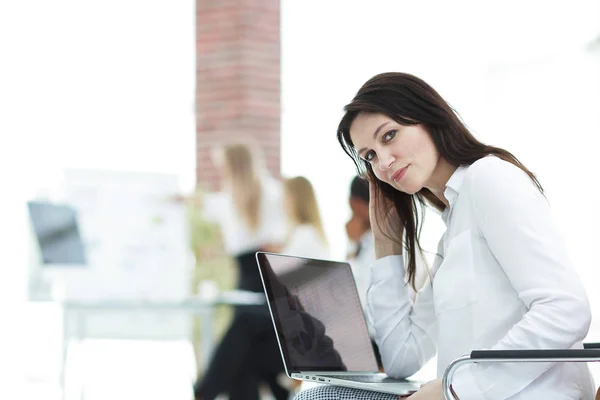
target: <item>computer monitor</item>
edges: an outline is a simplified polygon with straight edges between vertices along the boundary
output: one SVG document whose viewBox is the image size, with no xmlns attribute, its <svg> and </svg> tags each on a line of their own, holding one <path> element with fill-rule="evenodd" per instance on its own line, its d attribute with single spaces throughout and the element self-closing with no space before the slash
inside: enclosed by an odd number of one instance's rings
<svg viewBox="0 0 600 400">
<path fill-rule="evenodd" d="M 30 299 L 35 300 L 45 300 L 69 297 L 69 287 L 74 285 L 88 265 L 86 257 L 85 247 L 81 235 L 78 220 L 77 212 L 71 205 L 41 201 L 31 201 L 27 203 L 29 217 L 31 224 L 33 250 L 30 280 Z"/>
<path fill-rule="evenodd" d="M 79 229 L 76 210 L 71 206 L 64 204 L 56 204 L 45 202 L 33 202 L 28 202 L 29 214 L 32 224 L 34 234 L 40 251 L 42 267 L 81 267 L 86 265 L 86 261 L 84 249 Z"/>
</svg>

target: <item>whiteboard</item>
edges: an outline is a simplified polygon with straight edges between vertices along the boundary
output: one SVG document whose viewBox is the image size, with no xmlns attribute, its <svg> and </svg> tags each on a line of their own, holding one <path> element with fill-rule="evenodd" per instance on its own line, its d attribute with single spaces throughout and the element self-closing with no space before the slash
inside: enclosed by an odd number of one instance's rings
<svg viewBox="0 0 600 400">
<path fill-rule="evenodd" d="M 190 280 L 193 264 L 189 247 L 189 238 L 185 208 L 164 199 L 179 192 L 177 175 L 168 174 L 68 169 L 64 175 L 64 199 L 78 211 L 81 234 L 84 241 L 89 267 L 88 282 L 82 282 L 81 286 L 70 291 L 70 298 L 90 300 L 119 299 L 174 300 L 184 298 L 190 294 Z"/>
<path fill-rule="evenodd" d="M 119 300 L 176 301 L 191 296 L 191 280 L 194 262 L 189 243 L 188 221 L 185 207 L 166 200 L 170 196 L 180 192 L 177 175 L 172 174 L 74 169 L 64 170 L 64 178 L 61 191 L 61 201 L 74 207 L 78 215 L 79 226 L 86 253 L 87 267 L 78 271 L 60 270 L 39 266 L 36 272 L 52 280 L 63 273 L 62 280 L 68 286 L 66 296 L 71 301 L 98 302 Z M 85 329 L 89 337 L 116 337 L 179 338 L 190 335 L 190 317 L 181 314 L 139 312 L 95 313 L 85 317 Z"/>
</svg>

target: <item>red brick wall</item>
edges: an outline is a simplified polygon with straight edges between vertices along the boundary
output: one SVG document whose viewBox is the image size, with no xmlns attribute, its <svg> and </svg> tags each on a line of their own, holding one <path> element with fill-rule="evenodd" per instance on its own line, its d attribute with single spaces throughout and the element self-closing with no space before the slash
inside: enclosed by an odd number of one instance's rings
<svg viewBox="0 0 600 400">
<path fill-rule="evenodd" d="M 269 172 L 279 177 L 280 167 L 280 6 L 278 0 L 196 0 L 196 50 L 197 58 L 196 77 L 197 183 L 215 190 L 218 176 L 211 163 L 210 152 L 213 147 L 221 142 L 247 137 L 251 138 L 262 147 Z"/>
</svg>

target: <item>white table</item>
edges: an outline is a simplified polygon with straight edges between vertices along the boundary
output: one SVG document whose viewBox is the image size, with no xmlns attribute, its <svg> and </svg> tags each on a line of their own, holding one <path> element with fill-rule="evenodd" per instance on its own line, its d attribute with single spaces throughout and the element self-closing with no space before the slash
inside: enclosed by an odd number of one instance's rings
<svg viewBox="0 0 600 400">
<path fill-rule="evenodd" d="M 80 341 L 87 337 L 84 321 L 85 317 L 93 313 L 104 312 L 116 313 L 138 311 L 160 313 L 184 312 L 189 314 L 202 316 L 202 334 L 201 341 L 203 361 L 205 365 L 209 360 L 214 344 L 213 331 L 213 323 L 215 308 L 220 305 L 233 306 L 265 305 L 265 294 L 242 291 L 228 291 L 219 294 L 212 298 L 191 297 L 180 301 L 115 300 L 93 301 L 78 301 L 68 300 L 61 302 L 63 312 L 62 343 L 62 357 L 60 383 L 64 398 L 66 384 L 65 371 L 67 351 L 70 341 L 74 339 Z M 71 335 L 73 324 L 75 328 L 75 334 Z"/>
</svg>

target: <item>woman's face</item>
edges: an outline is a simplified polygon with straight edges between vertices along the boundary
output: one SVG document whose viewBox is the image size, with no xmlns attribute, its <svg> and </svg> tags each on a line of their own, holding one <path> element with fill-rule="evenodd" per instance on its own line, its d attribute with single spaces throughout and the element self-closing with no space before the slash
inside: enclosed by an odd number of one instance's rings
<svg viewBox="0 0 600 400">
<path fill-rule="evenodd" d="M 360 113 L 350 126 L 350 137 L 360 158 L 369 163 L 378 179 L 407 194 L 414 194 L 424 187 L 428 187 L 440 158 L 437 150 L 428 132 L 420 125 L 403 126 L 385 115 L 376 113 Z"/>
</svg>

